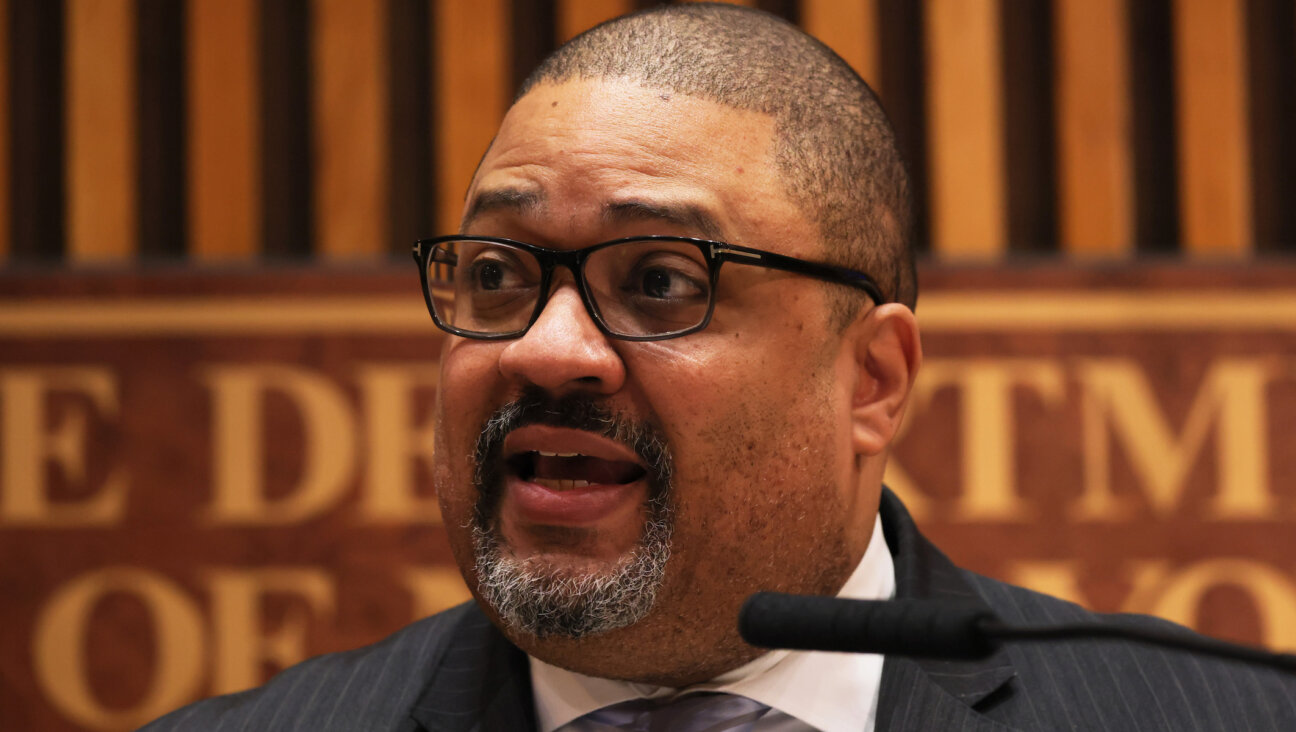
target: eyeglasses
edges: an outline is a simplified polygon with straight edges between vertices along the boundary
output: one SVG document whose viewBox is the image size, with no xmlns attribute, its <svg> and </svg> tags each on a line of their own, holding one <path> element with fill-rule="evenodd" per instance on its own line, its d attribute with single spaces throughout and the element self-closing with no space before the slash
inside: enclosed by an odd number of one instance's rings
<svg viewBox="0 0 1296 732">
<path fill-rule="evenodd" d="M 799 274 L 865 291 L 876 304 L 887 302 L 874 280 L 863 272 L 715 241 L 667 236 L 650 236 L 618 239 L 575 250 L 556 250 L 495 237 L 446 236 L 418 241 L 412 251 L 418 264 L 426 302 L 434 322 L 450 334 L 484 340 L 520 338 L 539 317 L 548 299 L 554 270 L 561 265 L 572 272 L 585 307 L 600 331 L 613 338 L 631 341 L 665 340 L 700 331 L 708 325 L 715 305 L 715 292 L 722 263 L 733 262 Z"/>
</svg>

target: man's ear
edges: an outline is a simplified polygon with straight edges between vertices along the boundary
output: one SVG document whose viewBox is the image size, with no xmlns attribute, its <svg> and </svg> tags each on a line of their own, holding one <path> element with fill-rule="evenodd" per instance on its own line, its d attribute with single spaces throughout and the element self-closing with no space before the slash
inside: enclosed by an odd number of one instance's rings
<svg viewBox="0 0 1296 732">
<path fill-rule="evenodd" d="M 855 453 L 872 456 L 883 453 L 897 433 L 922 359 L 921 342 L 914 313 L 906 306 L 894 303 L 875 307 L 852 326 L 856 376 L 851 406 L 852 442 Z"/>
</svg>

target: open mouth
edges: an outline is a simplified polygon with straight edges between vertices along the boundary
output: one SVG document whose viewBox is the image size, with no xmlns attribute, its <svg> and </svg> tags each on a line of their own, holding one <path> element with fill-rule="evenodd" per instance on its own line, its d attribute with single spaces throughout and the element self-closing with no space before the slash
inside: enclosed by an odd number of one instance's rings
<svg viewBox="0 0 1296 732">
<path fill-rule="evenodd" d="M 518 452 L 506 460 L 510 470 L 521 480 L 555 491 L 565 491 L 599 485 L 624 485 L 635 482 L 647 475 L 644 467 L 634 462 L 606 459 L 574 452 L 552 452 L 540 450 Z"/>
</svg>

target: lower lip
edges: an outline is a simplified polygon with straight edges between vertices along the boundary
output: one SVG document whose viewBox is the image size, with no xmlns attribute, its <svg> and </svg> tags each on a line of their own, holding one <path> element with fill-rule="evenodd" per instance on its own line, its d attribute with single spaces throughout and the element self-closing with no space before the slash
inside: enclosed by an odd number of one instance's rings
<svg viewBox="0 0 1296 732">
<path fill-rule="evenodd" d="M 521 521 L 531 524 L 563 526 L 582 526 L 596 523 L 631 505 L 638 506 L 643 502 L 645 481 L 640 480 L 625 484 L 595 484 L 558 491 L 511 475 L 508 479 L 504 508 L 513 510 Z"/>
</svg>

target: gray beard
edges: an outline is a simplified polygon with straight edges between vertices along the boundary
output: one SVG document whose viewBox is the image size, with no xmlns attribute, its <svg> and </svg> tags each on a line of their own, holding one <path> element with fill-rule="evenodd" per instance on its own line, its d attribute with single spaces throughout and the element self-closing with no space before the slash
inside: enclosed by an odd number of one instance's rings
<svg viewBox="0 0 1296 732">
<path fill-rule="evenodd" d="M 534 389 L 516 402 L 501 407 L 484 425 L 474 454 L 477 470 L 473 480 L 480 494 L 471 524 L 479 596 L 497 613 L 505 627 L 538 637 L 578 638 L 632 625 L 650 613 L 663 582 L 671 550 L 674 517 L 671 503 L 672 461 L 664 440 L 650 425 L 628 423 L 587 398 L 577 396 L 553 401 Z M 497 531 L 498 499 L 504 479 L 499 454 L 505 436 L 513 429 L 528 423 L 544 423 L 593 431 L 631 446 L 644 461 L 649 489 L 647 517 L 642 536 L 636 547 L 603 569 L 582 572 L 556 567 L 544 557 L 515 558 Z"/>
<path fill-rule="evenodd" d="M 543 558 L 521 559 L 512 556 L 503 548 L 493 529 L 474 524 L 473 531 L 479 594 L 508 628 L 540 638 L 549 637 L 578 638 L 629 626 L 644 618 L 652 608 L 665 576 L 666 566 L 671 553 L 672 520 L 668 506 L 662 500 L 657 506 L 649 505 L 650 514 L 639 546 L 602 571 L 579 573 L 554 567 Z"/>
</svg>

